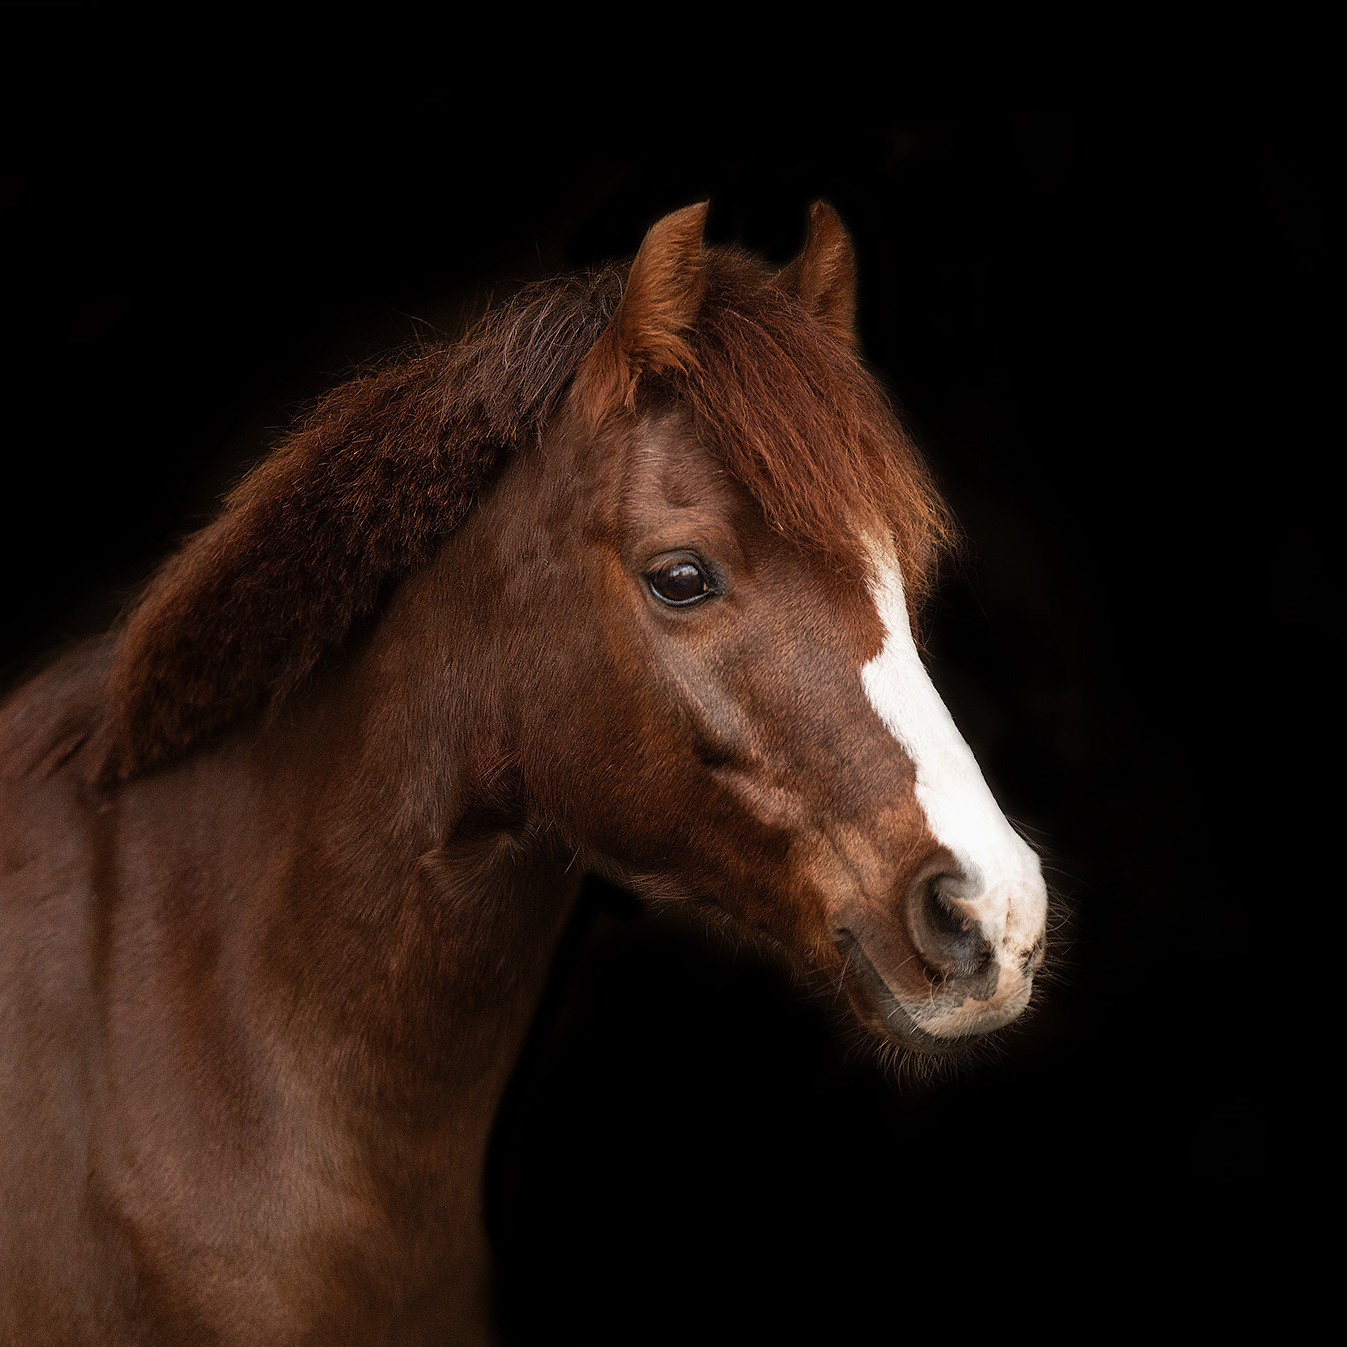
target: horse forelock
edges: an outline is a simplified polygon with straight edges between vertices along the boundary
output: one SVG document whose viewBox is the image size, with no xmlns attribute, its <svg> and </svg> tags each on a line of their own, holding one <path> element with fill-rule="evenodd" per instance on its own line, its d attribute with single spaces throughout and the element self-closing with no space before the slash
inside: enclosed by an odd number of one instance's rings
<svg viewBox="0 0 1347 1347">
<path fill-rule="evenodd" d="M 712 263 L 712 278 L 690 342 L 695 360 L 675 377 L 692 414 L 694 432 L 756 499 L 771 524 L 787 537 L 828 557 L 836 569 L 861 575 L 870 564 L 866 538 L 890 538 L 914 607 L 929 588 L 938 558 L 953 546 L 956 535 L 952 518 L 920 455 L 905 431 L 888 397 L 846 339 L 813 318 L 756 263 L 732 253 L 720 253 Z"/>
</svg>

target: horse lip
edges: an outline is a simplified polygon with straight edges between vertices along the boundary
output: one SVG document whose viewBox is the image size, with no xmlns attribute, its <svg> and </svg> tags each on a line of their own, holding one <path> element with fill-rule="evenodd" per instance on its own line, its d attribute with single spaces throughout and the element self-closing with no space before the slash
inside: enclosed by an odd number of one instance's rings
<svg viewBox="0 0 1347 1347">
<path fill-rule="evenodd" d="M 929 1054 L 946 1053 L 961 1046 L 959 1039 L 934 1036 L 924 1031 L 889 986 L 867 955 L 861 942 L 848 928 L 836 928 L 833 933 L 834 941 L 847 963 L 848 968 L 864 986 L 886 1031 L 907 1045 Z"/>
</svg>

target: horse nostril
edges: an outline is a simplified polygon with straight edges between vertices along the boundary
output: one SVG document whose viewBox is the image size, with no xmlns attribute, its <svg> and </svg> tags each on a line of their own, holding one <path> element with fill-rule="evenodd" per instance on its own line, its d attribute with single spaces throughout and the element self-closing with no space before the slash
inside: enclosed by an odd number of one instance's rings
<svg viewBox="0 0 1347 1347">
<path fill-rule="evenodd" d="M 948 876 L 940 875 L 927 882 L 927 905 L 932 927 L 951 941 L 957 941 L 965 937 L 975 924 L 972 918 L 960 911 L 949 897 L 944 886 L 948 881 Z"/>
<path fill-rule="evenodd" d="M 920 876 L 910 891 L 909 919 L 918 950 L 925 959 L 943 972 L 963 977 L 979 976 L 986 973 L 994 959 L 993 949 L 984 936 L 979 922 L 963 908 L 958 896 L 960 890 L 968 888 L 968 881 L 962 873 L 942 872 Z"/>
</svg>

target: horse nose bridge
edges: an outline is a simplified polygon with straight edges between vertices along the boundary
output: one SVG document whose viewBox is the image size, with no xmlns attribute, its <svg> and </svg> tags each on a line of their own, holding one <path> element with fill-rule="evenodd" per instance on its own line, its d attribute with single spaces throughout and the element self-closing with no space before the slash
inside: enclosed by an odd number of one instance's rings
<svg viewBox="0 0 1347 1347">
<path fill-rule="evenodd" d="M 913 772 L 913 793 L 932 839 L 956 860 L 939 892 L 960 909 L 960 920 L 971 918 L 995 946 L 1008 939 L 1018 940 L 1031 928 L 1030 944 L 1041 926 L 1046 907 L 1046 891 L 1036 856 L 1007 820 L 996 801 L 967 742 L 963 739 L 916 651 L 908 622 L 901 571 L 892 556 L 879 550 L 875 558 L 874 600 L 887 632 L 882 650 L 862 668 L 862 686 L 877 716 L 910 761 Z"/>
<path fill-rule="evenodd" d="M 1046 912 L 1046 889 L 1038 856 L 1009 822 L 970 755 L 968 769 L 955 780 L 919 776 L 915 794 L 931 833 L 955 860 L 950 872 L 958 880 L 948 888 L 949 895 L 995 939 L 1033 927 L 1036 934 Z"/>
</svg>

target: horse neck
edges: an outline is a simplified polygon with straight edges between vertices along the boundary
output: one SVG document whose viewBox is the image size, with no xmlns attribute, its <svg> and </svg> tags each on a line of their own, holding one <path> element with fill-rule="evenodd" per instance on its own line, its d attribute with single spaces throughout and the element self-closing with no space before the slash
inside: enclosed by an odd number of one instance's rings
<svg viewBox="0 0 1347 1347">
<path fill-rule="evenodd" d="M 373 1128 L 386 1134 L 386 1113 L 443 1128 L 467 1109 L 489 1118 L 526 1032 L 579 882 L 549 829 L 540 824 L 513 771 L 507 714 L 494 678 L 502 655 L 489 609 L 454 588 L 468 556 L 480 556 L 480 541 L 468 527 L 450 539 L 432 566 L 399 586 L 382 616 L 356 641 L 336 668 L 283 711 L 271 732 L 254 740 L 245 752 L 283 859 L 260 894 L 265 963 L 284 1021 L 301 1040 L 293 1046 L 351 1101 L 359 1098 Z"/>
</svg>

